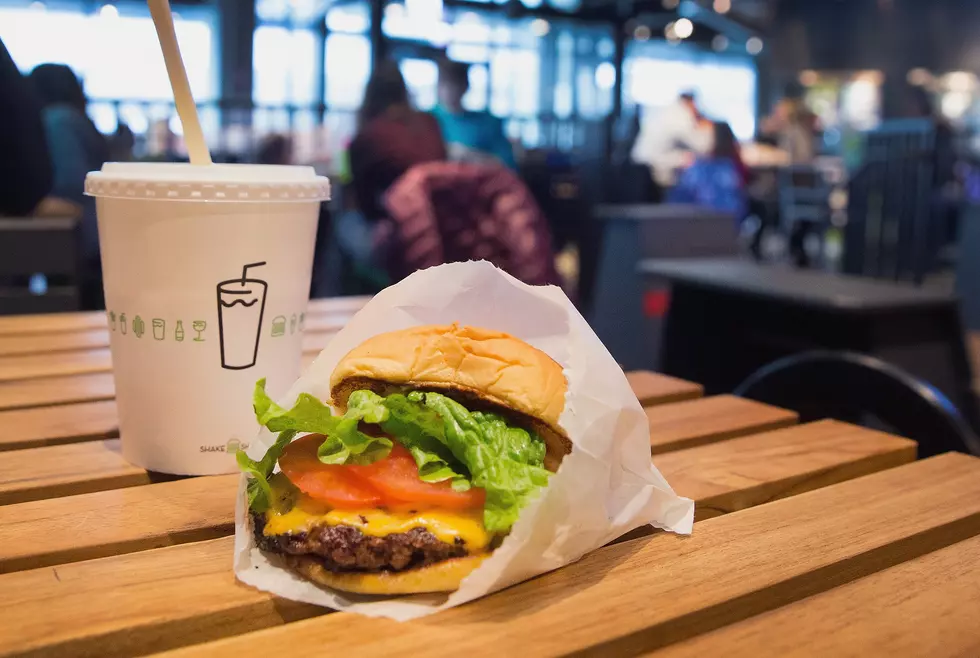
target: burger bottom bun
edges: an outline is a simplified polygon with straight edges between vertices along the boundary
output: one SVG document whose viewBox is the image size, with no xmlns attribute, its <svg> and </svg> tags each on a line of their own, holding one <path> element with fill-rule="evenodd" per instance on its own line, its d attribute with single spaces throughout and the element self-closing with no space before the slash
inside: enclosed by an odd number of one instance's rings
<svg viewBox="0 0 980 658">
<path fill-rule="evenodd" d="M 447 560 L 427 566 L 399 572 L 388 572 L 366 573 L 354 572 L 338 573 L 327 570 L 316 559 L 305 556 L 289 556 L 285 559 L 290 567 L 306 578 L 320 585 L 351 593 L 370 595 L 391 595 L 448 592 L 457 590 L 461 581 L 482 563 L 489 554 L 480 554 Z"/>
</svg>

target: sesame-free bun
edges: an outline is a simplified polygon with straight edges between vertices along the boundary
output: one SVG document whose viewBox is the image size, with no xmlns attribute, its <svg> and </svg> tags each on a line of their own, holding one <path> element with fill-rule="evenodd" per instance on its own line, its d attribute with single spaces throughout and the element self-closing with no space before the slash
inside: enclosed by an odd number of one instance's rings
<svg viewBox="0 0 980 658">
<path fill-rule="evenodd" d="M 486 407 L 514 416 L 539 434 L 548 446 L 545 466 L 555 471 L 562 457 L 571 451 L 571 443 L 557 422 L 564 408 L 567 383 L 561 366 L 546 354 L 521 340 L 503 332 L 454 324 L 421 326 L 376 335 L 352 350 L 338 364 L 332 374 L 330 384 L 333 404 L 344 411 L 351 392 L 367 388 L 383 396 L 403 389 L 445 392 L 464 404 Z"/>
<path fill-rule="evenodd" d="M 488 554 L 480 554 L 446 560 L 429 565 L 399 572 L 333 572 L 323 567 L 317 559 L 306 556 L 286 556 L 286 562 L 291 568 L 306 578 L 320 585 L 351 593 L 370 595 L 395 595 L 442 592 L 451 592 L 457 590 L 462 580 L 481 564 Z"/>
</svg>

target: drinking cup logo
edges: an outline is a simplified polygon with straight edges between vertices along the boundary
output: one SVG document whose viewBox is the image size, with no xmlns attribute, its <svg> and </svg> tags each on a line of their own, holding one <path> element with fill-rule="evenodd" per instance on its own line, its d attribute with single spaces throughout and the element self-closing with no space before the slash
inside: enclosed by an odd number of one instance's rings
<svg viewBox="0 0 980 658">
<path fill-rule="evenodd" d="M 223 368 L 231 370 L 243 370 L 253 367 L 256 363 L 261 334 L 261 330 L 268 286 L 266 281 L 255 278 L 248 278 L 248 269 L 264 266 L 265 262 L 245 264 L 239 278 L 219 282 L 217 286 L 218 322 L 221 362 Z"/>
</svg>

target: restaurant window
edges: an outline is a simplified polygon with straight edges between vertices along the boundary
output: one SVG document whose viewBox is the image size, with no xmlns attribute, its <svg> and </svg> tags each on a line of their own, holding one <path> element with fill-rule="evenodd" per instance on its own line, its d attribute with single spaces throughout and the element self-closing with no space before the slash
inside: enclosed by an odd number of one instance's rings
<svg viewBox="0 0 980 658">
<path fill-rule="evenodd" d="M 253 37 L 253 101 L 259 105 L 310 105 L 317 102 L 316 58 L 317 36 L 313 29 L 281 26 L 261 25 L 255 31 Z"/>
<path fill-rule="evenodd" d="M 0 36 L 18 67 L 25 74 L 42 63 L 59 63 L 69 65 L 82 80 L 90 101 L 89 114 L 102 132 L 113 132 L 121 120 L 137 135 L 144 135 L 154 121 L 166 121 L 180 133 L 180 125 L 173 107 L 171 89 L 153 25 L 145 3 L 119 3 L 112 5 L 98 5 L 88 2 L 61 2 L 50 8 L 43 3 L 0 0 Z M 205 107 L 201 119 L 206 134 L 214 135 L 218 128 L 219 118 L 214 104 L 219 86 L 215 49 L 214 9 L 207 7 L 180 7 L 174 14 L 176 32 L 195 99 Z"/>
<path fill-rule="evenodd" d="M 624 105 L 642 107 L 647 113 L 674 102 L 682 92 L 691 91 L 695 93 L 699 107 L 709 118 L 728 122 L 739 140 L 748 140 L 754 136 L 756 125 L 756 69 L 750 58 L 712 53 L 666 44 L 633 42 L 630 46 L 624 65 Z"/>
</svg>

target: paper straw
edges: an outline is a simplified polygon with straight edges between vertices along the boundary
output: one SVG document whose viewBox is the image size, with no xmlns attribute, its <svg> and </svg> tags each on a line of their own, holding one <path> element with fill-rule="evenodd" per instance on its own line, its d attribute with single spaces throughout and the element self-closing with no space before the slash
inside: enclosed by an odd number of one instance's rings
<svg viewBox="0 0 980 658">
<path fill-rule="evenodd" d="M 171 9 L 168 0 L 148 0 L 149 7 L 160 43 L 174 96 L 177 111 L 183 126 L 184 136 L 191 163 L 195 165 L 211 165 L 212 161 L 203 133 L 176 37 Z"/>
</svg>

